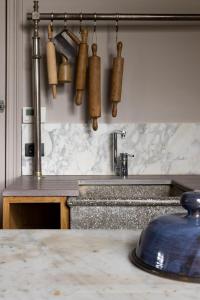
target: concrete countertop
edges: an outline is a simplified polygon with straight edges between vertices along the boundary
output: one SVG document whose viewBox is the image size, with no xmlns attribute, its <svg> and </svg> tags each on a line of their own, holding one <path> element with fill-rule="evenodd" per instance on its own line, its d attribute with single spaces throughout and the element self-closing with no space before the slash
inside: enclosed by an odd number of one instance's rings
<svg viewBox="0 0 200 300">
<path fill-rule="evenodd" d="M 3 192 L 3 196 L 59 196 L 76 196 L 79 194 L 78 189 L 78 181 L 73 178 L 69 176 L 45 176 L 38 180 L 35 176 L 21 176 L 14 181 L 14 183 L 7 187 Z"/>
<path fill-rule="evenodd" d="M 5 230 L 0 232 L 0 283 L 0 298 L 7 300 L 13 299 L 18 300 L 36 299 L 43 300 L 59 299 L 64 300 L 68 299 L 73 300 L 94 300 L 98 299 L 111 300 L 133 300 L 155 300 L 159 299 L 182 300 L 199 300 L 199 284 L 179 282 L 155 276 L 145 272 L 137 268 L 130 262 L 129 257 L 130 251 L 134 248 L 139 237 L 140 231 L 115 230 L 117 231 L 81 230 L 13 230 Z"/>
<path fill-rule="evenodd" d="M 107 182 L 111 184 L 119 184 L 130 183 L 134 180 L 138 183 L 143 180 L 159 180 L 167 182 L 175 181 L 177 183 L 183 186 L 187 189 L 200 189 L 200 175 L 132 175 L 127 178 L 129 179 L 122 179 L 116 176 L 71 176 L 44 176 L 39 180 L 32 176 L 22 176 L 16 179 L 14 183 L 7 187 L 3 192 L 3 196 L 73 196 L 78 196 L 79 192 L 79 184 L 86 184 L 89 182 L 95 184 L 99 182 Z"/>
</svg>

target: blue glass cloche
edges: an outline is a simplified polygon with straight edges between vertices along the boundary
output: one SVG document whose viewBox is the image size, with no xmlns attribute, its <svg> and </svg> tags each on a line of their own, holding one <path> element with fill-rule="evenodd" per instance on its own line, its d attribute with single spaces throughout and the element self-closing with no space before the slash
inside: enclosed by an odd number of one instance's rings
<svg viewBox="0 0 200 300">
<path fill-rule="evenodd" d="M 150 222 L 146 229 L 144 229 L 136 247 L 131 254 L 131 259 L 135 265 L 145 270 L 154 274 L 176 279 L 187 281 L 200 282 L 200 191 L 195 191 L 193 192 L 185 192 L 181 198 L 181 205 L 189 212 L 186 214 L 178 214 L 162 216 Z"/>
</svg>

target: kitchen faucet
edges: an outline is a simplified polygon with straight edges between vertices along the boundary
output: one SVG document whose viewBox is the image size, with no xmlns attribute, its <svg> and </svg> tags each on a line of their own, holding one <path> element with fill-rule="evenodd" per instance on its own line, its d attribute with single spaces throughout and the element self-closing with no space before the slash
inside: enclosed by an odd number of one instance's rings
<svg viewBox="0 0 200 300">
<path fill-rule="evenodd" d="M 120 153 L 120 155 L 118 158 L 117 147 L 117 142 L 118 134 L 122 136 L 121 137 L 123 140 L 126 136 L 126 131 L 124 130 L 116 130 L 113 134 L 113 165 L 115 174 L 124 178 L 126 178 L 128 175 L 128 157 L 133 157 L 135 156 L 127 153 Z"/>
</svg>

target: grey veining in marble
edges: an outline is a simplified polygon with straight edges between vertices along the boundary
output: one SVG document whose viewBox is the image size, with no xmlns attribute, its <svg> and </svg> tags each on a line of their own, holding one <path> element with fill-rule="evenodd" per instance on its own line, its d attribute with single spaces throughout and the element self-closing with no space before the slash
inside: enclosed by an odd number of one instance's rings
<svg viewBox="0 0 200 300">
<path fill-rule="evenodd" d="M 79 124 L 45 124 L 43 128 L 43 140 L 45 143 L 45 156 L 42 160 L 43 170 L 43 175 L 70 175 L 74 174 L 81 175 L 108 175 L 113 174 L 112 165 L 112 144 L 111 133 L 117 129 L 124 129 L 128 132 L 125 140 L 119 140 L 119 152 L 127 152 L 132 153 L 136 156 L 129 160 L 129 174 L 200 174 L 200 161 L 197 159 L 200 155 L 200 123 L 156 123 L 136 124 L 132 123 L 122 124 L 101 124 L 100 122 L 98 131 L 94 132 L 88 129 L 87 125 Z M 25 158 L 24 151 L 24 144 L 32 141 L 30 124 L 22 124 L 22 174 L 27 175 L 32 174 L 32 158 Z"/>
<path fill-rule="evenodd" d="M 154 276 L 142 271 L 134 266 L 129 259 L 129 254 L 135 245 L 139 237 L 140 231 L 97 231 L 51 230 L 5 230 L 0 232 L 0 298 L 6 300 L 52 300 L 56 299 L 65 300 L 98 300 L 102 299 L 107 300 L 147 300 L 180 300 L 199 300 L 199 285 L 197 284 L 179 282 Z"/>
</svg>

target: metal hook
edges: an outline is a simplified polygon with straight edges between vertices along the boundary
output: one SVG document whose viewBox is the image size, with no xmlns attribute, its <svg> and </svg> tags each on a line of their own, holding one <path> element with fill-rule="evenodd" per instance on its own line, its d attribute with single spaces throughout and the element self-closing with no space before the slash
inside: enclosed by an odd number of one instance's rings
<svg viewBox="0 0 200 300">
<path fill-rule="evenodd" d="M 51 16 L 51 22 L 50 23 L 51 29 L 53 32 L 53 25 L 54 17 L 54 13 L 52 11 Z"/>
<path fill-rule="evenodd" d="M 65 13 L 64 16 L 64 28 L 66 31 L 67 27 L 67 13 Z"/>
<path fill-rule="evenodd" d="M 81 11 L 80 16 L 80 29 L 79 30 L 81 34 L 82 29 L 82 25 L 83 15 Z"/>
<path fill-rule="evenodd" d="M 94 32 L 96 32 L 96 21 L 97 17 L 96 13 L 94 13 Z"/>
<path fill-rule="evenodd" d="M 94 35 L 95 37 L 95 42 L 97 45 L 97 39 L 96 26 L 97 20 L 96 22 L 97 18 L 97 14 L 95 12 L 94 15 L 94 22 L 93 35 L 93 39 L 92 39 L 94 42 Z"/>
<path fill-rule="evenodd" d="M 119 24 L 118 26 L 119 20 L 119 15 L 117 12 L 116 17 L 115 23 L 116 33 L 116 44 L 118 42 L 118 38 Z"/>
</svg>

